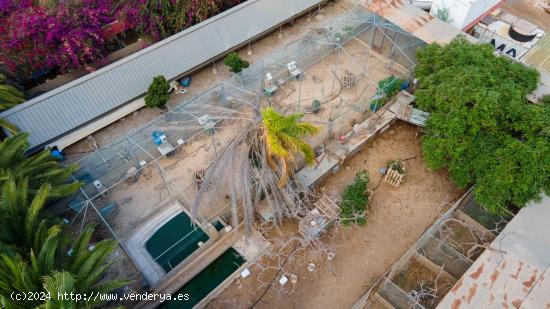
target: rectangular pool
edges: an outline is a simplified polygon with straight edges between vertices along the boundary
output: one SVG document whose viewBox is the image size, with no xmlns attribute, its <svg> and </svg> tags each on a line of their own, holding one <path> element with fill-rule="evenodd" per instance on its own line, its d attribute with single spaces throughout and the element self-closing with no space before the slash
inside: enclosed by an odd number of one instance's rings
<svg viewBox="0 0 550 309">
<path fill-rule="evenodd" d="M 195 251 L 199 248 L 198 242 L 206 242 L 209 238 L 199 226 L 195 226 L 187 214 L 182 212 L 171 219 L 156 231 L 145 243 L 145 248 L 154 260 L 167 272 L 171 270 Z"/>
<path fill-rule="evenodd" d="M 176 294 L 189 294 L 189 300 L 176 301 L 174 300 L 164 303 L 160 308 L 167 309 L 174 309 L 191 308 L 201 301 L 205 297 L 241 266 L 247 261 L 233 248 L 230 248 L 225 252 L 175 293 Z"/>
</svg>

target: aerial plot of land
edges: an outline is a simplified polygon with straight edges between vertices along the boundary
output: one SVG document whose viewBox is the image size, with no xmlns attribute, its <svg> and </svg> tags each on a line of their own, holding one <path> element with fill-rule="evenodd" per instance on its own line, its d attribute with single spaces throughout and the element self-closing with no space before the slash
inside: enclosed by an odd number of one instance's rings
<svg viewBox="0 0 550 309">
<path fill-rule="evenodd" d="M 363 0 L 162 0 L 40 1 L 0 0 L 0 301 L 1 308 L 431 308 L 549 308 L 550 226 L 550 2 L 525 0 L 417 1 Z"/>
</svg>

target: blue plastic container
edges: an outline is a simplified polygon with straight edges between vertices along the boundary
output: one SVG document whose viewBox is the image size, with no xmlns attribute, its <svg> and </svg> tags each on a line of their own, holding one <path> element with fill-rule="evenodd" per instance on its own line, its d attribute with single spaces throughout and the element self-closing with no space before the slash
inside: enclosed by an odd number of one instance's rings
<svg viewBox="0 0 550 309">
<path fill-rule="evenodd" d="M 153 141 L 156 145 L 160 145 L 163 144 L 163 140 L 160 138 L 165 135 L 164 134 L 164 133 L 160 131 L 154 131 L 153 133 L 152 131 L 152 137 Z"/>
<path fill-rule="evenodd" d="M 62 152 L 60 150 L 56 149 L 52 149 L 50 152 L 53 157 L 60 161 L 62 161 L 64 160 L 64 156 Z"/>
<path fill-rule="evenodd" d="M 190 85 L 192 78 L 190 77 L 186 77 L 182 79 L 180 83 L 181 86 L 188 87 Z"/>
</svg>

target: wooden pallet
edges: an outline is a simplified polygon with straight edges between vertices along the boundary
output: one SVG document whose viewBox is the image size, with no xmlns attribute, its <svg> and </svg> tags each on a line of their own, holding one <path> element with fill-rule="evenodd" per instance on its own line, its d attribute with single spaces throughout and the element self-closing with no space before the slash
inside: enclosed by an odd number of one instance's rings
<svg viewBox="0 0 550 309">
<path fill-rule="evenodd" d="M 404 176 L 404 175 L 393 169 L 391 169 L 386 172 L 386 173 L 383 180 L 391 185 L 395 187 L 397 187 L 402 183 Z"/>
</svg>

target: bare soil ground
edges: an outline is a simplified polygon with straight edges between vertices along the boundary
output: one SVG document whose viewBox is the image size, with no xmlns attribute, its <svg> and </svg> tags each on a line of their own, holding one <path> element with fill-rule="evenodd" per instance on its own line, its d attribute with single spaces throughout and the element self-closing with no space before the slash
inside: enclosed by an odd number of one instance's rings
<svg viewBox="0 0 550 309">
<path fill-rule="evenodd" d="M 420 291 L 430 289 L 436 290 L 435 295 L 437 297 L 432 299 L 428 298 L 424 298 L 419 302 L 426 308 L 436 308 L 437 302 L 443 298 L 453 286 L 456 280 L 445 276 L 439 276 L 439 274 L 426 266 L 415 259 L 411 259 L 408 267 L 394 277 L 393 282 L 402 289 L 405 293 L 409 293 L 412 291 Z"/>
<path fill-rule="evenodd" d="M 349 130 L 353 122 L 361 122 L 371 114 L 354 111 L 354 106 L 360 105 L 366 108 L 375 92 L 378 81 L 392 74 L 400 77 L 406 70 L 396 62 L 388 66 L 388 60 L 375 52 L 368 52 L 368 47 L 358 40 L 352 40 L 337 54 L 333 53 L 305 69 L 304 78 L 300 81 L 288 81 L 272 99 L 283 109 L 287 108 L 292 112 L 299 97 L 297 88 L 301 82 L 301 101 L 308 102 L 315 98 L 322 100 L 332 92 L 337 93 L 334 99 L 323 104 L 320 112 L 316 114 L 307 114 L 304 119 L 323 127 L 323 133 L 317 135 L 307 142 L 317 146 L 329 137 L 329 131 L 335 136 Z M 135 180 L 129 179 L 118 184 L 109 190 L 109 197 L 94 200 L 97 207 L 101 208 L 102 203 L 115 202 L 119 209 L 119 215 L 107 219 L 118 237 L 124 239 L 152 215 L 176 199 L 189 210 L 197 191 L 193 181 L 195 172 L 206 169 L 216 159 L 216 151 L 222 151 L 224 147 L 246 124 L 236 120 L 230 120 L 223 124 L 213 137 L 204 132 L 189 140 L 171 157 L 159 159 L 160 168 L 155 164 L 146 167 Z M 95 139 L 101 147 L 117 136 L 132 130 L 160 114 L 158 109 L 144 109 L 94 134 Z M 212 188 L 205 197 L 200 209 L 199 216 L 200 221 L 209 220 L 216 216 L 224 217 L 229 209 L 228 193 L 221 188 Z M 222 65 L 217 74 L 213 74 L 209 68 L 194 74 L 190 94 L 172 96 L 170 104 L 173 105 L 191 95 L 196 95 L 221 79 L 230 76 Z M 336 5 L 326 6 L 317 18 L 312 17 L 309 23 L 306 16 L 283 32 L 283 44 L 287 37 L 291 41 L 311 28 L 318 26 L 318 19 L 324 24 L 328 21 L 326 15 L 335 15 L 343 13 L 343 9 Z M 246 53 L 242 56 L 257 59 L 269 53 L 272 46 L 282 44 L 276 33 L 252 45 L 253 54 L 249 57 Z M 358 78 L 354 88 L 340 91 L 340 84 L 332 75 L 332 69 L 340 79 L 346 70 L 352 71 Z M 73 160 L 92 150 L 86 141 L 82 141 L 67 149 L 68 157 Z M 329 119 L 334 120 L 329 130 L 327 124 Z"/>
<path fill-rule="evenodd" d="M 372 282 L 380 276 L 411 246 L 439 215 L 440 206 L 445 205 L 461 196 L 461 191 L 452 184 L 444 171 L 433 172 L 428 170 L 422 160 L 419 140 L 416 127 L 398 122 L 376 138 L 350 160 L 347 166 L 328 178 L 322 186 L 325 192 L 335 192 L 340 194 L 346 185 L 352 182 L 356 172 L 361 169 L 367 169 L 371 177 L 369 188 L 376 189 L 370 204 L 367 226 L 362 228 L 357 227 L 345 228 L 336 226 L 321 239 L 335 250 L 336 258 L 329 262 L 324 254 L 313 254 L 314 250 L 300 254 L 287 261 L 282 272 L 286 275 L 295 274 L 299 277 L 295 285 L 289 283 L 282 289 L 276 281 L 262 298 L 266 286 L 260 282 L 268 283 L 275 277 L 277 281 L 281 275 L 274 271 L 261 272 L 257 264 L 251 267 L 252 275 L 231 286 L 209 304 L 209 308 L 247 308 L 256 303 L 256 308 L 350 308 Z M 405 162 L 407 173 L 404 183 L 397 189 L 381 181 L 381 176 L 377 170 L 393 159 L 410 159 Z M 264 235 L 277 246 L 281 243 L 281 239 L 288 239 L 297 232 L 297 223 L 293 221 L 284 224 L 279 232 L 271 231 Z M 275 258 L 271 256 L 259 261 L 262 266 L 285 263 L 284 257 Z M 310 273 L 306 267 L 309 262 L 316 263 L 316 270 Z M 295 243 L 288 243 L 288 249 L 282 250 L 286 254 L 295 247 Z"/>
</svg>

